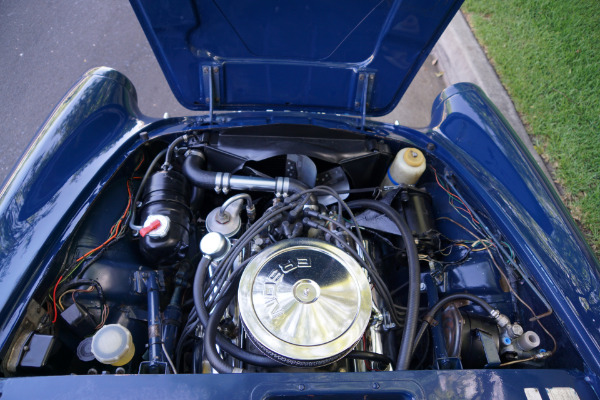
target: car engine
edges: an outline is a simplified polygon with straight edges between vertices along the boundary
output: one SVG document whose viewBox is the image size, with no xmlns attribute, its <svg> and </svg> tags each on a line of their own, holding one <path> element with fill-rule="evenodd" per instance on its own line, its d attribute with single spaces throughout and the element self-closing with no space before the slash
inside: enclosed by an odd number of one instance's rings
<svg viewBox="0 0 600 400">
<path fill-rule="evenodd" d="M 55 274 L 50 274 L 32 302 L 1 368 L 5 375 L 282 372 L 372 372 L 409 369 L 511 368 L 550 368 L 562 334 L 553 316 L 529 313 L 543 308 L 544 300 L 520 267 L 518 257 L 484 212 L 469 202 L 459 180 L 427 151 L 403 142 L 332 129 L 272 125 L 257 127 L 177 133 L 153 139 L 131 154 L 94 202 L 55 261 Z"/>
</svg>

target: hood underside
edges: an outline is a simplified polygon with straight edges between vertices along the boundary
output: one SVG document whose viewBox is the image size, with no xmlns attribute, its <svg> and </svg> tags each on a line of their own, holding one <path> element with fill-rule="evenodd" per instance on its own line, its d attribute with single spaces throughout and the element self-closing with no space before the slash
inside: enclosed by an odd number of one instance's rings
<svg viewBox="0 0 600 400">
<path fill-rule="evenodd" d="M 385 115 L 395 107 L 435 43 L 463 1 L 441 0 L 425 2 L 419 0 L 368 0 L 335 2 L 311 0 L 307 1 L 291 1 L 237 2 L 222 0 L 154 1 L 131 0 L 132 5 L 175 96 L 182 105 L 192 110 L 291 110 L 374 116 Z"/>
</svg>

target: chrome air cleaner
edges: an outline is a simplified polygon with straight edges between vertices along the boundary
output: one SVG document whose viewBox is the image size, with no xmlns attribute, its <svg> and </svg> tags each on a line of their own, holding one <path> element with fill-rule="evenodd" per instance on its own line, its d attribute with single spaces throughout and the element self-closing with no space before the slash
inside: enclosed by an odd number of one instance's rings
<svg viewBox="0 0 600 400">
<path fill-rule="evenodd" d="M 238 291 L 238 299 L 241 316 L 251 339 L 267 355 L 288 365 L 311 367 L 324 365 L 334 362 L 348 353 L 364 333 L 370 317 L 372 305 L 371 292 L 365 273 L 356 260 L 335 246 L 320 240 L 304 238 L 297 238 L 279 242 L 266 249 L 248 264 L 241 278 Z"/>
</svg>

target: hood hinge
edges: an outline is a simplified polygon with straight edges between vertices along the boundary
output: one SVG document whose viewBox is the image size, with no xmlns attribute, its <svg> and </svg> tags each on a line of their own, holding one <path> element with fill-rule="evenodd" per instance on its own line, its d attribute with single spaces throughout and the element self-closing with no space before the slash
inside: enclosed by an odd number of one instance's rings
<svg viewBox="0 0 600 400">
<path fill-rule="evenodd" d="M 222 65 L 201 65 L 201 71 L 200 69 L 202 88 L 201 86 L 201 91 L 204 95 L 204 103 L 209 104 L 209 125 L 212 125 L 213 121 L 213 111 L 214 105 L 220 104 L 221 96 L 221 87 L 220 83 L 221 81 Z"/>
<path fill-rule="evenodd" d="M 358 79 L 356 87 L 356 91 L 354 107 L 356 111 L 360 110 L 361 114 L 361 118 L 360 129 L 364 130 L 366 119 L 366 114 L 368 107 L 369 109 L 373 89 L 373 85 L 375 78 L 375 73 L 362 70 L 363 71 L 358 71 Z"/>
</svg>

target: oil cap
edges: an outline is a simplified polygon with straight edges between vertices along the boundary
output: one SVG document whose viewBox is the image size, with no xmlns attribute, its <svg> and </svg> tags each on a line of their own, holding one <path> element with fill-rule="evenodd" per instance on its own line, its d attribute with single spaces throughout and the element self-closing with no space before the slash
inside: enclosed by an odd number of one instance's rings
<svg viewBox="0 0 600 400">
<path fill-rule="evenodd" d="M 118 324 L 104 325 L 93 337 L 91 346 L 91 350 L 97 360 L 102 363 L 117 366 L 121 366 L 126 364 L 131 361 L 135 352 L 135 348 L 132 340 L 132 336 L 128 329 Z"/>
</svg>

